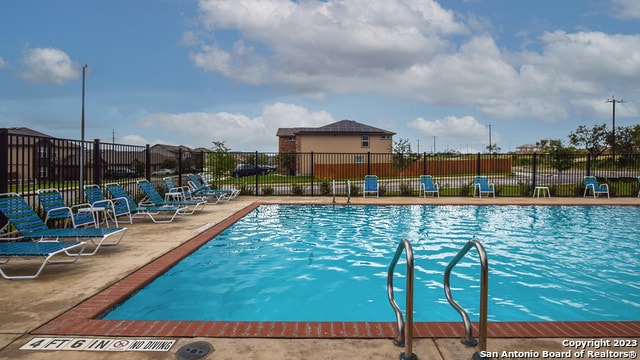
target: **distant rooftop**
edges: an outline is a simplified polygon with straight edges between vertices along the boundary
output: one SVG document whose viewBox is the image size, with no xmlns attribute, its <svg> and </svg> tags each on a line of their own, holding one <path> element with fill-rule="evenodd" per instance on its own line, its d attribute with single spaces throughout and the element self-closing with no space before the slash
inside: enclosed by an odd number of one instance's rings
<svg viewBox="0 0 640 360">
<path fill-rule="evenodd" d="M 340 121 L 319 127 L 308 127 L 286 128 L 282 128 L 278 129 L 277 136 L 292 136 L 298 134 L 370 134 L 393 135 L 396 133 L 390 131 L 360 123 L 353 120 L 342 120 Z"/>
</svg>

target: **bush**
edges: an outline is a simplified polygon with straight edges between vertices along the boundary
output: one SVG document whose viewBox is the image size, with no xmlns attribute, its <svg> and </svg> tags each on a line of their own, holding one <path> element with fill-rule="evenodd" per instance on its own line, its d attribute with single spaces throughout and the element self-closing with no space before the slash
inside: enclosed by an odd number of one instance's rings
<svg viewBox="0 0 640 360">
<path fill-rule="evenodd" d="M 270 196 L 274 194 L 274 190 L 273 187 L 269 186 L 265 186 L 261 188 L 262 195 L 266 196 Z"/>
<path fill-rule="evenodd" d="M 293 195 L 299 196 L 304 195 L 304 188 L 302 185 L 298 184 L 292 184 L 291 187 L 291 191 Z"/>
<path fill-rule="evenodd" d="M 351 183 L 350 190 L 350 194 L 352 197 L 359 196 L 360 194 L 360 188 L 358 185 L 352 184 Z"/>
<path fill-rule="evenodd" d="M 413 190 L 409 182 L 402 182 L 400 185 L 400 194 L 404 196 L 408 196 L 412 195 Z"/>
<path fill-rule="evenodd" d="M 320 184 L 320 191 L 321 195 L 326 196 L 331 196 L 332 194 L 332 188 L 331 184 L 328 180 L 324 179 L 326 180 L 322 180 Z"/>
</svg>

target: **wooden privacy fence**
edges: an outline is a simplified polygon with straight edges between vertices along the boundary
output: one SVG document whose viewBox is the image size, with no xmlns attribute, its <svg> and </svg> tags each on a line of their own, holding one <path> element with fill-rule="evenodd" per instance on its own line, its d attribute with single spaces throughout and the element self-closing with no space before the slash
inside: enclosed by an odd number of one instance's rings
<svg viewBox="0 0 640 360">
<path fill-rule="evenodd" d="M 409 177 L 416 177 L 422 175 L 431 175 L 435 176 L 446 175 L 463 175 L 487 173 L 499 174 L 510 173 L 512 170 L 512 157 L 479 157 L 473 156 L 472 158 L 458 159 L 433 159 L 425 158 L 415 160 L 402 169 L 390 162 L 383 162 L 352 164 L 331 164 L 327 163 L 314 165 L 314 176 L 320 179 L 358 178 L 367 175 L 376 175 L 381 178 L 388 177 L 396 177 L 400 174 Z"/>
</svg>

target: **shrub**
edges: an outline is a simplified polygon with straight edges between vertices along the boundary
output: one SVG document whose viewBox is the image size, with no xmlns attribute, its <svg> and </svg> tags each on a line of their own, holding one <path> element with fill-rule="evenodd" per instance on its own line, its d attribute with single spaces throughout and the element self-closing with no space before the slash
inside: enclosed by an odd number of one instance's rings
<svg viewBox="0 0 640 360">
<path fill-rule="evenodd" d="M 262 195 L 266 196 L 270 196 L 274 194 L 274 188 L 270 186 L 265 186 L 261 188 Z"/>
<path fill-rule="evenodd" d="M 299 184 L 292 184 L 291 187 L 291 191 L 293 195 L 299 196 L 304 195 L 304 186 L 303 186 Z"/>
</svg>

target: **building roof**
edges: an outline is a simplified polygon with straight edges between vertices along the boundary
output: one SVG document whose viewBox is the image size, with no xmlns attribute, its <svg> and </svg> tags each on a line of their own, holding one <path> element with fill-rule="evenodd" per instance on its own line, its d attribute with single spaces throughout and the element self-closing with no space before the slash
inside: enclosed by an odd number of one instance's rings
<svg viewBox="0 0 640 360">
<path fill-rule="evenodd" d="M 396 134 L 390 131 L 378 128 L 357 122 L 353 120 L 343 120 L 320 127 L 279 128 L 276 136 L 291 136 L 299 134 L 321 134 L 325 135 L 344 134 L 369 134 L 392 135 Z"/>
</svg>

